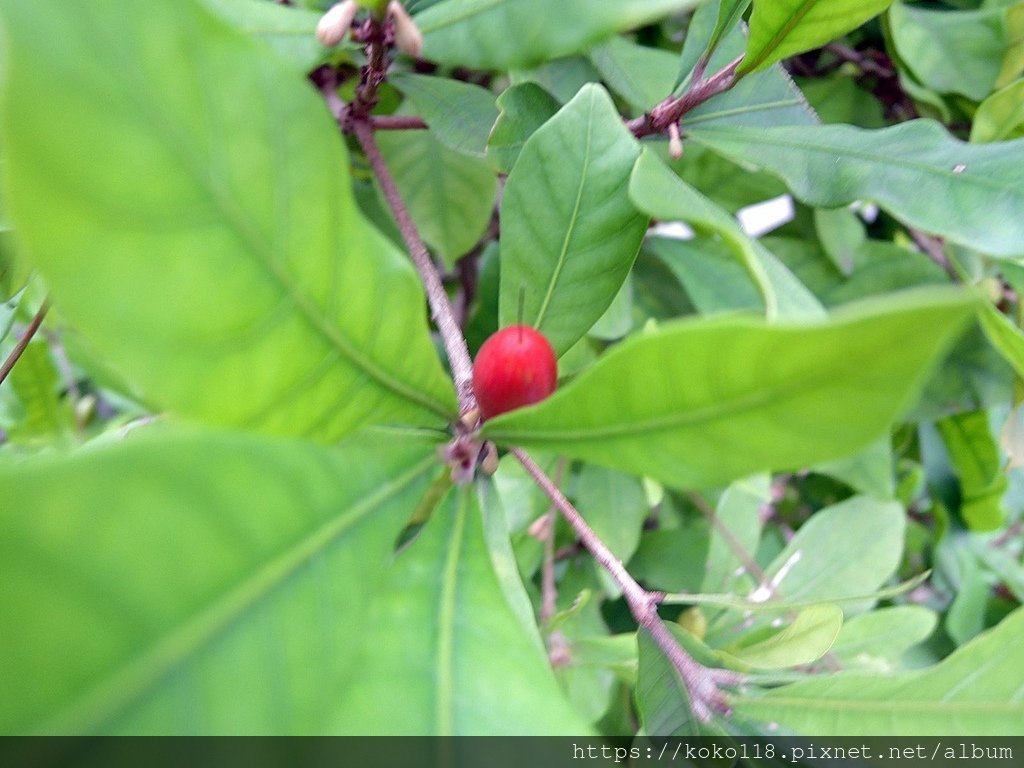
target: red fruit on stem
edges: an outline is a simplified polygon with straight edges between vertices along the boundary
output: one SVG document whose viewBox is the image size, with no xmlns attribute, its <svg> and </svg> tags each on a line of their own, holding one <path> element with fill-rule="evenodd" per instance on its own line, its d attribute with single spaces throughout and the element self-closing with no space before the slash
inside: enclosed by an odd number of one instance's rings
<svg viewBox="0 0 1024 768">
<path fill-rule="evenodd" d="M 474 362 L 473 385 L 480 412 L 484 419 L 521 407 L 539 402 L 549 396 L 557 387 L 557 363 L 553 349 L 545 336 L 530 326 L 515 325 L 501 329 L 486 340 L 479 350 Z"/>
</svg>

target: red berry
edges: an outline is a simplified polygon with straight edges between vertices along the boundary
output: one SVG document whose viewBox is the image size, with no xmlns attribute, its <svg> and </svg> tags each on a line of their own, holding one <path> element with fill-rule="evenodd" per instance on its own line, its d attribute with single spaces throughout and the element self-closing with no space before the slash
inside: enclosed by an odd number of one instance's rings
<svg viewBox="0 0 1024 768">
<path fill-rule="evenodd" d="M 548 397 L 557 387 L 557 364 L 554 352 L 545 336 L 533 328 L 525 325 L 513 325 L 500 330 L 487 339 L 478 351 L 474 364 L 473 385 L 481 416 L 486 419 L 517 408 L 536 403 Z"/>
</svg>

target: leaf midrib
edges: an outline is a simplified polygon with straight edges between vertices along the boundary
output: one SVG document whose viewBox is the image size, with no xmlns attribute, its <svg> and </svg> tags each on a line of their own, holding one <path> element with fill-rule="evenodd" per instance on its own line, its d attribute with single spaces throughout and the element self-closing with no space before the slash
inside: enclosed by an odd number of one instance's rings
<svg viewBox="0 0 1024 768">
<path fill-rule="evenodd" d="M 333 517 L 258 568 L 239 583 L 190 616 L 131 660 L 101 680 L 72 704 L 28 731 L 41 734 L 94 732 L 117 716 L 180 665 L 243 617 L 246 611 L 280 587 L 304 565 L 332 545 L 390 499 L 403 491 L 436 462 L 431 456 L 420 461 L 410 469 L 355 505 Z"/>
<path fill-rule="evenodd" d="M 384 388 L 446 418 L 451 415 L 449 409 L 442 404 L 387 374 L 352 346 L 339 331 L 317 312 L 302 295 L 298 294 L 277 265 L 275 255 L 252 230 L 244 212 L 232 204 L 232 197 L 224 193 L 203 170 L 203 163 L 190 149 L 187 142 L 180 141 L 180 136 L 163 118 L 162 110 L 146 96 L 149 91 L 136 79 L 135 88 L 123 93 L 132 99 L 155 131 L 173 151 L 185 171 L 193 180 L 197 189 L 205 191 L 235 235 L 254 255 L 253 262 L 263 268 L 264 272 L 297 309 L 303 320 L 350 361 L 357 370 L 361 370 Z M 136 78 L 134 67 L 126 66 L 126 76 Z"/>
<path fill-rule="evenodd" d="M 594 113 L 596 99 L 592 91 L 589 100 L 589 109 L 587 119 L 587 129 L 584 150 L 583 164 L 580 173 L 580 179 L 572 213 L 563 240 L 562 247 L 555 265 L 554 271 L 549 281 L 547 290 L 534 324 L 536 328 L 541 328 L 550 305 L 562 271 L 566 262 L 570 245 L 578 223 L 580 209 L 585 188 L 587 183 L 591 154 L 592 140 L 594 124 Z"/>
<path fill-rule="evenodd" d="M 850 149 L 847 145 L 838 150 L 835 145 L 819 144 L 812 141 L 800 141 L 779 139 L 770 136 L 757 141 L 763 146 L 775 146 L 789 149 L 808 150 L 822 154 L 846 156 L 876 165 L 888 165 L 894 162 L 901 167 L 931 174 L 940 177 L 944 176 L 956 179 L 959 183 L 971 183 L 1005 193 L 1013 188 L 993 182 L 984 176 L 958 174 L 937 166 L 887 155 L 877 155 Z M 726 136 L 727 140 L 742 141 L 743 135 L 736 136 L 737 130 L 748 134 L 753 132 L 725 126 L 711 129 L 719 133 L 733 133 L 732 137 Z M 699 131 L 691 136 L 699 142 L 703 141 Z M 763 137 L 765 132 L 774 130 L 769 128 L 757 130 L 758 134 Z M 979 144 L 972 147 L 965 145 L 965 149 L 980 148 Z M 714 138 L 710 141 L 704 139 L 704 143 L 713 144 Z"/>
<path fill-rule="evenodd" d="M 525 441 L 535 445 L 540 443 L 555 444 L 585 440 L 600 440 L 642 436 L 714 420 L 748 411 L 766 403 L 788 400 L 833 381 L 833 376 L 811 376 L 799 377 L 772 388 L 740 395 L 730 400 L 721 400 L 694 410 L 674 411 L 641 421 L 634 419 L 622 422 L 560 431 L 527 428 L 518 430 L 497 428 L 486 433 L 490 439 L 514 444 Z"/>
<path fill-rule="evenodd" d="M 457 499 L 454 520 L 448 542 L 438 606 L 438 639 L 436 673 L 436 688 L 437 736 L 455 736 L 454 693 L 455 615 L 457 604 L 459 565 L 461 559 L 467 510 L 464 501 L 464 494 L 459 493 Z"/>
</svg>

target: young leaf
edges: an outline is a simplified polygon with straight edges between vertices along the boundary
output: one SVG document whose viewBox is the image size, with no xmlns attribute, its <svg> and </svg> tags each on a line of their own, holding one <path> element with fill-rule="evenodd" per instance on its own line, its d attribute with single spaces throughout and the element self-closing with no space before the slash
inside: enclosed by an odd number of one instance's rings
<svg viewBox="0 0 1024 768">
<path fill-rule="evenodd" d="M 546 335 L 558 355 L 564 352 L 589 330 L 615 298 L 636 256 L 649 221 L 631 204 L 626 187 L 640 148 L 638 143 L 626 129 L 608 94 L 599 86 L 590 84 L 527 141 L 507 181 L 501 208 L 501 278 L 500 321 L 503 326 L 518 322 L 521 294 L 523 298 L 522 322 L 536 327 Z"/>
<path fill-rule="evenodd" d="M 454 410 L 454 396 L 427 334 L 422 290 L 410 265 L 357 211 L 348 179 L 347 158 L 336 127 L 317 97 L 278 58 L 222 24 L 190 0 L 153 6 L 103 0 L 71 8 L 14 0 L 2 7 L 9 60 L 3 127 L 11 210 L 27 253 L 44 275 L 59 309 L 149 397 L 169 410 L 210 422 L 331 441 L 367 422 L 433 420 Z"/>
<path fill-rule="evenodd" d="M 5 582 L 0 594 L 0 672 L 0 731 L 7 733 L 323 733 L 336 712 L 365 618 L 364 609 L 379 581 L 397 533 L 437 467 L 432 445 L 404 437 L 364 433 L 336 449 L 222 433 L 159 433 L 69 457 L 46 457 L 14 467 L 0 467 L 0 550 Z"/>
<path fill-rule="evenodd" d="M 770 669 L 781 669 L 810 664 L 822 657 L 833 644 L 843 624 L 843 611 L 839 606 L 829 603 L 823 603 L 802 609 L 792 621 L 779 632 L 766 639 L 748 646 L 725 649 L 722 653 L 724 659 L 737 662 L 741 668 Z"/>
<path fill-rule="evenodd" d="M 400 553 L 385 578 L 382 593 L 377 599 L 356 669 L 329 730 L 357 734 L 429 735 L 580 734 L 590 730 L 575 715 L 560 692 L 535 629 L 529 634 L 505 598 L 486 545 L 482 515 L 491 513 L 480 508 L 472 489 L 465 487 L 452 494 L 410 546 Z"/>
<path fill-rule="evenodd" d="M 746 166 L 764 169 L 781 178 L 802 202 L 821 207 L 838 207 L 860 200 L 873 201 L 904 222 L 994 256 L 1015 256 L 1024 252 L 1024 218 L 1018 214 L 1024 204 L 1024 190 L 1017 170 L 1024 165 L 1024 140 L 975 146 L 953 138 L 939 123 L 917 120 L 874 131 L 839 125 L 809 127 L 749 128 L 729 126 L 698 128 L 688 134 L 692 140 Z"/>
<path fill-rule="evenodd" d="M 548 0 L 446 0 L 416 15 L 416 22 L 424 34 L 424 57 L 441 63 L 466 66 L 475 69 L 493 69 L 529 66 L 584 50 L 618 32 L 636 27 L 696 5 L 699 0 L 623 0 L 595 3 L 590 0 L 562 0 L 555 4 Z"/>
<path fill-rule="evenodd" d="M 729 698 L 737 715 L 762 722 L 774 722 L 789 730 L 805 734 L 896 736 L 947 736 L 952 733 L 991 736 L 1024 735 L 1024 671 L 1020 664 L 1020 639 L 1024 631 L 1024 609 L 1017 609 L 997 626 L 959 649 L 933 668 L 890 676 L 848 672 L 820 677 L 766 691 L 737 693 Z"/>
<path fill-rule="evenodd" d="M 746 57 L 739 67 L 738 74 L 742 75 L 762 69 L 777 61 L 820 46 L 858 27 L 866 21 L 882 12 L 891 4 L 893 0 L 756 0 L 753 5 Z"/>
<path fill-rule="evenodd" d="M 973 304 L 962 296 L 942 291 L 923 291 L 884 301 L 866 302 L 825 322 L 772 326 L 747 317 L 675 322 L 622 342 L 569 384 L 538 405 L 508 413 L 486 422 L 484 435 L 501 443 L 554 451 L 684 487 L 713 487 L 764 469 L 792 469 L 849 453 L 883 434 L 918 393 L 931 368 L 970 314 Z"/>
</svg>

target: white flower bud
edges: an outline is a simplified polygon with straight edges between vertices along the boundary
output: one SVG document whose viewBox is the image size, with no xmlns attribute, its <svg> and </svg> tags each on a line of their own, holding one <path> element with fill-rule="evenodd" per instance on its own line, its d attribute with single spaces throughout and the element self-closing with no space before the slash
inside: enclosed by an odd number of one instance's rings
<svg viewBox="0 0 1024 768">
<path fill-rule="evenodd" d="M 395 44 L 398 49 L 412 57 L 417 57 L 422 53 L 423 41 L 422 34 L 412 18 L 398 0 L 392 0 L 388 7 L 388 13 L 394 23 L 395 37 Z"/>
<path fill-rule="evenodd" d="M 345 0 L 332 6 L 321 18 L 316 29 L 316 37 L 325 46 L 332 47 L 341 42 L 349 31 L 359 9 L 358 3 L 354 0 Z"/>
</svg>

